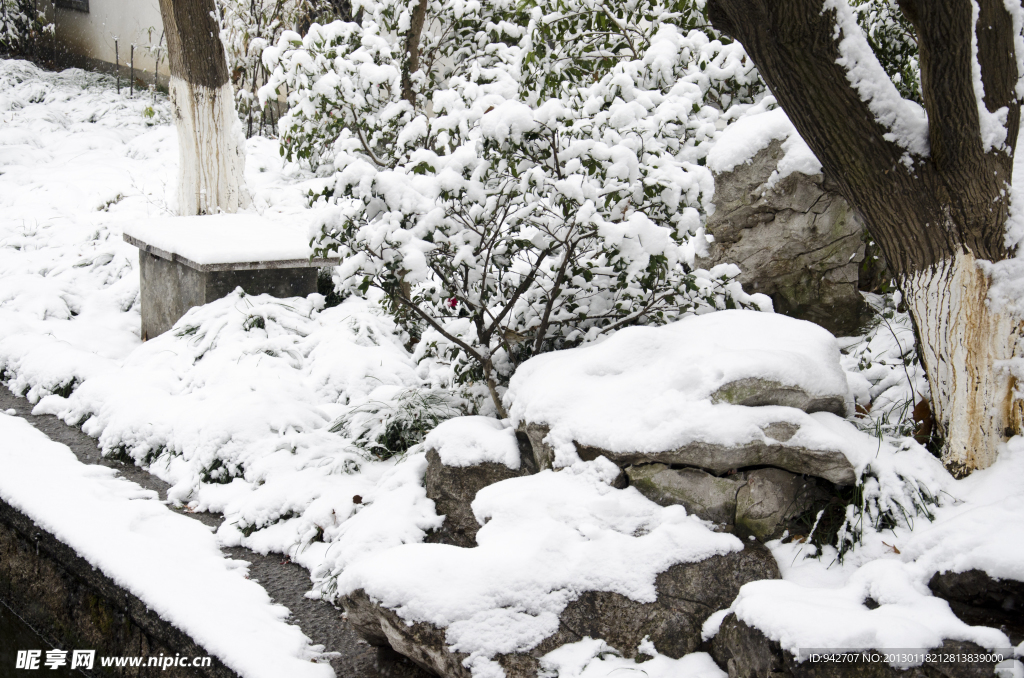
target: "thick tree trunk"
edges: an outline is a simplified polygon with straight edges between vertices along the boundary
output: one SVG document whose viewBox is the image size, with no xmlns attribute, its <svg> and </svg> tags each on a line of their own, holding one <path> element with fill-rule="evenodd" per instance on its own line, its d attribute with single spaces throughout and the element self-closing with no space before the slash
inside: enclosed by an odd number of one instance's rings
<svg viewBox="0 0 1024 678">
<path fill-rule="evenodd" d="M 225 52 L 220 39 L 213 0 L 159 0 L 167 38 L 170 67 L 170 92 L 179 143 L 178 213 L 182 215 L 212 214 L 218 212 L 235 212 L 249 203 L 244 181 L 244 136 L 235 111 L 232 86 L 229 81 Z"/>
<path fill-rule="evenodd" d="M 1005 241 L 1013 157 L 1020 116 L 1011 19 L 1001 0 L 978 0 L 977 58 L 985 100 L 979 107 L 974 80 L 974 14 L 972 0 L 900 0 L 901 7 L 917 28 L 926 118 L 881 85 L 889 85 L 854 21 L 846 0 L 709 0 L 707 6 L 713 25 L 741 42 L 780 104 L 845 197 L 860 210 L 896 276 L 918 330 L 922 358 L 929 380 L 936 423 L 944 439 L 943 460 L 958 475 L 992 464 L 1000 442 L 1020 429 L 1020 410 L 1010 379 L 998 362 L 1016 354 L 1021 323 L 987 304 L 988 280 L 976 261 L 1000 261 L 1008 256 Z M 1005 139 L 992 138 L 992 114 L 1003 110 Z"/>
<path fill-rule="evenodd" d="M 941 425 L 945 440 L 943 460 L 954 475 L 964 475 L 973 469 L 986 467 L 994 463 L 998 444 L 1008 435 L 1020 430 L 1021 403 L 1014 398 L 1014 379 L 1001 362 L 1014 357 L 1021 335 L 1021 323 L 1008 315 L 994 312 L 987 302 L 989 279 L 970 252 L 961 252 L 954 257 L 905 278 L 902 287 L 920 335 L 921 353 L 929 379 L 934 417 Z"/>
</svg>

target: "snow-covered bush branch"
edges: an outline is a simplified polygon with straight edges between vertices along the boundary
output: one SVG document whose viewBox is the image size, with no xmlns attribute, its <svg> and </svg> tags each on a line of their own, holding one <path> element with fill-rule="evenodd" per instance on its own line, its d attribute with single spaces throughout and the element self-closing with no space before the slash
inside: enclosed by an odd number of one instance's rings
<svg viewBox="0 0 1024 678">
<path fill-rule="evenodd" d="M 26 54 L 32 51 L 33 44 L 45 35 L 52 35 L 53 29 L 53 24 L 47 22 L 45 12 L 37 7 L 37 3 L 33 0 L 0 0 L 0 54 Z"/>
<path fill-rule="evenodd" d="M 320 248 L 346 255 L 340 276 L 350 288 L 380 288 L 423 356 L 449 359 L 460 383 L 485 383 L 498 413 L 503 412 L 498 390 L 519 362 L 538 352 L 569 346 L 629 324 L 666 322 L 685 314 L 754 303 L 732 279 L 739 271 L 728 265 L 710 272 L 693 269 L 693 257 L 705 244 L 701 218 L 714 186 L 703 159 L 721 120 L 740 113 L 764 95 L 764 87 L 739 45 L 720 42 L 704 25 L 697 3 L 605 3 L 596 15 L 590 2 L 538 2 L 508 6 L 500 2 L 467 5 L 458 0 L 429 3 L 421 31 L 418 68 L 410 73 L 408 44 L 414 7 L 390 1 L 360 5 L 364 22 L 313 26 L 305 37 L 289 32 L 263 56 L 273 75 L 260 96 L 267 99 L 287 88 L 290 110 L 279 125 L 285 154 L 336 171 L 321 197 L 338 206 L 320 233 Z"/>
<path fill-rule="evenodd" d="M 317 20 L 346 17 L 347 3 L 342 0 L 220 0 L 219 5 L 223 27 L 222 40 L 226 48 L 236 99 L 237 110 L 245 122 L 247 136 L 274 130 L 273 111 L 267 111 L 257 100 L 258 89 L 267 82 L 268 74 L 261 58 L 263 50 L 277 41 L 283 32 Z"/>
</svg>

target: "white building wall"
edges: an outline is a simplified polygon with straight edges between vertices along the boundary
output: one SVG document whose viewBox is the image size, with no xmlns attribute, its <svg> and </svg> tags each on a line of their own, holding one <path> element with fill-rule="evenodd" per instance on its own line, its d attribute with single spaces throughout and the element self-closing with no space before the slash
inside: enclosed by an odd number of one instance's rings
<svg viewBox="0 0 1024 678">
<path fill-rule="evenodd" d="M 160 54 L 159 74 L 161 82 L 166 82 L 169 67 L 166 56 L 166 39 L 161 40 L 163 29 L 158 0 L 88 0 L 89 12 L 56 7 L 51 10 L 56 30 L 56 41 L 63 61 L 73 65 L 84 65 L 111 70 L 115 61 L 115 40 L 122 76 L 128 77 L 132 45 L 134 45 L 134 64 L 137 76 L 151 82 L 156 68 L 157 46 Z"/>
</svg>

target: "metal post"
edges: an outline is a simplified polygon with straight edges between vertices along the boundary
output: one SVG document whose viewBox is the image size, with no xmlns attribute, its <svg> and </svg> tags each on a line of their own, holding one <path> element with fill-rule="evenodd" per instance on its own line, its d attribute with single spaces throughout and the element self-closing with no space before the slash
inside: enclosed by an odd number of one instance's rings
<svg viewBox="0 0 1024 678">
<path fill-rule="evenodd" d="M 117 86 L 117 93 L 120 94 L 120 82 L 119 59 L 118 41 L 115 37 L 115 66 Z"/>
<path fill-rule="evenodd" d="M 130 48 L 130 97 L 133 97 L 134 91 L 134 44 L 132 44 Z"/>
</svg>

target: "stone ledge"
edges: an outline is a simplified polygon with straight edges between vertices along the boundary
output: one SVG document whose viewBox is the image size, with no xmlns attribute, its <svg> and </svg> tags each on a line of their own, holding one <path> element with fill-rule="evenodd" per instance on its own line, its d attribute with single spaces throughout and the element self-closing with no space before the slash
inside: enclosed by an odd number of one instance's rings
<svg viewBox="0 0 1024 678">
<path fill-rule="evenodd" d="M 237 678 L 237 674 L 180 630 L 151 610 L 138 597 L 122 588 L 66 545 L 15 508 L 0 499 L 0 599 L 31 626 L 69 649 L 95 649 L 97 656 L 172 656 L 211 657 L 211 667 L 170 667 L 160 674 L 169 678 Z M 103 672 L 97 662 L 91 675 L 116 675 Z"/>
</svg>

